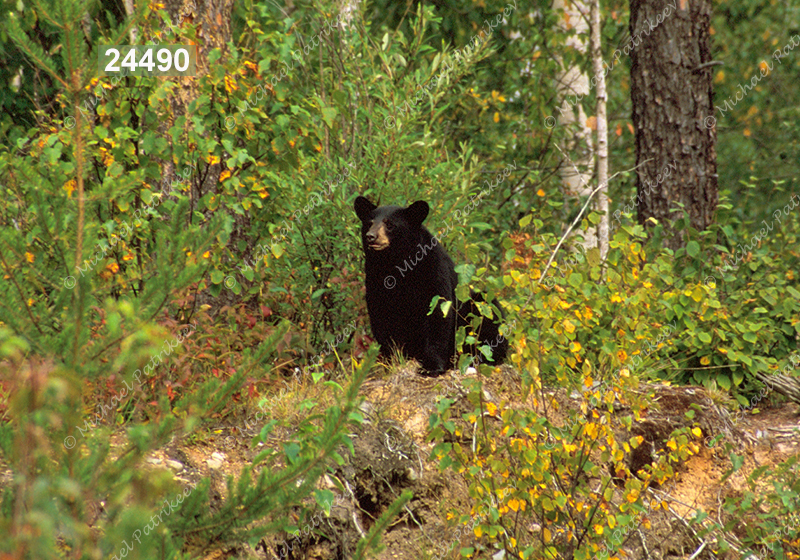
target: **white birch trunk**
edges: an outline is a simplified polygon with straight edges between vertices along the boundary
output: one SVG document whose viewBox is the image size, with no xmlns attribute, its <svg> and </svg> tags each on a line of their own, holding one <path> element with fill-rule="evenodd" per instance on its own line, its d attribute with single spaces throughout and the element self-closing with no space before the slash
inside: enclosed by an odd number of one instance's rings
<svg viewBox="0 0 800 560">
<path fill-rule="evenodd" d="M 602 219 L 598 226 L 598 237 L 601 260 L 604 260 L 608 251 L 609 237 L 609 218 L 608 209 L 609 205 L 608 188 L 608 130 L 606 106 L 607 102 L 606 86 L 602 55 L 601 42 L 600 0 L 591 0 L 591 48 L 593 72 L 597 90 L 596 94 L 597 138 L 596 152 L 597 156 L 597 176 L 598 186 L 602 186 L 596 197 L 597 211 L 602 214 Z"/>
<path fill-rule="evenodd" d="M 587 125 L 587 117 L 580 102 L 590 91 L 590 78 L 577 66 L 566 68 L 562 62 L 562 71 L 558 78 L 558 89 L 562 103 L 559 113 L 558 124 L 576 132 L 561 146 L 573 161 L 564 162 L 559 173 L 567 196 L 578 198 L 588 196 L 592 190 L 590 183 L 594 166 L 593 137 L 591 128 Z M 560 33 L 574 30 L 576 34 L 567 40 L 566 45 L 583 54 L 587 52 L 588 21 L 589 9 L 583 0 L 553 0 L 553 8 L 558 11 L 563 10 L 563 15 L 559 20 Z M 586 249 L 597 246 L 597 233 L 592 229 L 586 233 L 584 245 Z"/>
</svg>

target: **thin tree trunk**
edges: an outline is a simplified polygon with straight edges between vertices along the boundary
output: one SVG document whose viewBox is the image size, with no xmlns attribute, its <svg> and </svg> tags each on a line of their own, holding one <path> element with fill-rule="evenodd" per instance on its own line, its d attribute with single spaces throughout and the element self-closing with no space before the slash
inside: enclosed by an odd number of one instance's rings
<svg viewBox="0 0 800 560">
<path fill-rule="evenodd" d="M 135 5 L 134 0 L 123 0 L 124 9 L 128 18 L 133 18 L 135 11 Z M 137 44 L 138 31 L 138 27 L 136 25 L 132 25 L 129 31 L 130 42 L 131 46 Z"/>
<path fill-rule="evenodd" d="M 598 226 L 598 244 L 601 260 L 604 260 L 608 251 L 609 237 L 608 188 L 608 131 L 606 106 L 607 102 L 606 88 L 601 46 L 600 0 L 592 0 L 591 11 L 591 45 L 593 72 L 596 81 L 597 119 L 597 182 L 604 187 L 597 193 L 597 209 L 602 215 L 601 221 Z"/>
<path fill-rule="evenodd" d="M 580 200 L 590 194 L 593 189 L 590 184 L 594 167 L 594 145 L 591 127 L 587 123 L 587 117 L 580 101 L 590 93 L 590 83 L 588 75 L 584 73 L 577 64 L 567 68 L 561 60 L 562 69 L 557 87 L 562 104 L 559 110 L 558 124 L 574 131 L 574 135 L 563 143 L 562 148 L 571 160 L 561 165 L 560 174 L 567 198 L 576 198 Z M 587 52 L 586 36 L 589 30 L 588 21 L 589 9 L 582 0 L 553 0 L 553 9 L 557 12 L 563 11 L 563 16 L 558 18 L 559 33 L 564 33 L 574 30 L 575 34 L 567 39 L 566 46 L 574 49 L 583 54 Z M 584 244 L 585 249 L 597 246 L 596 232 L 593 228 L 586 232 Z"/>
<path fill-rule="evenodd" d="M 705 229 L 713 220 L 718 199 L 715 144 L 716 128 L 706 128 L 704 119 L 713 113 L 712 67 L 702 66 L 711 60 L 710 21 L 712 10 L 711 0 L 631 0 L 631 93 L 636 140 L 637 174 L 637 197 L 622 208 L 626 213 L 638 209 L 638 221 L 646 227 L 652 227 L 651 216 L 664 226 L 667 234 L 666 245 L 673 249 L 684 246 L 686 241 L 684 228 L 675 226 L 674 221 L 682 217 L 681 203 L 688 214 L 690 226 L 699 231 Z"/>
</svg>

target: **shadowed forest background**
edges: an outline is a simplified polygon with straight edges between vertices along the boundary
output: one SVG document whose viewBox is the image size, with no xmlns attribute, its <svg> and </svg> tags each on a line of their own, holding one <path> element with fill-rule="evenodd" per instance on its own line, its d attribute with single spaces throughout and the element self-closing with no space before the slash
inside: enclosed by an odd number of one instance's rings
<svg viewBox="0 0 800 560">
<path fill-rule="evenodd" d="M 800 558 L 797 406 L 800 402 L 800 3 L 764 0 L 499 1 L 381 2 L 178 0 L 151 3 L 129 0 L 0 0 L 0 559 L 89 558 L 554 558 Z M 411 360 L 380 358 L 369 329 L 359 225 L 352 203 L 361 194 L 378 204 L 430 203 L 426 224 L 455 260 L 461 298 L 474 289 L 498 299 L 506 315 L 501 332 L 510 342 L 506 365 L 469 370 L 467 355 L 442 378 L 422 378 Z M 197 73 L 191 77 L 98 77 L 98 51 L 108 45 L 190 45 L 197 49 Z M 455 341 L 469 344 L 469 329 L 461 329 Z"/>
</svg>

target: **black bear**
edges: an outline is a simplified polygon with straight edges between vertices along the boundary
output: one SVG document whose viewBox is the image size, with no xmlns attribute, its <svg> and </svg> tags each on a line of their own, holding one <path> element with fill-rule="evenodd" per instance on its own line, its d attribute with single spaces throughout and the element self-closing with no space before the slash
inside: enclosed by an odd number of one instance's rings
<svg viewBox="0 0 800 560">
<path fill-rule="evenodd" d="M 428 374 L 439 375 L 451 367 L 455 351 L 455 334 L 457 325 L 466 324 L 469 312 L 478 315 L 477 306 L 472 301 L 464 302 L 454 309 L 452 304 L 445 317 L 439 306 L 429 315 L 431 301 L 436 296 L 454 303 L 457 278 L 453 262 L 445 250 L 422 224 L 429 211 L 428 203 L 420 200 L 405 208 L 397 206 L 377 207 L 364 197 L 359 195 L 354 204 L 355 211 L 362 223 L 361 236 L 365 258 L 366 298 L 372 332 L 381 347 L 381 352 L 387 356 L 395 347 L 407 356 L 417 359 Z M 500 363 L 507 352 L 507 341 L 499 335 L 498 324 L 484 318 L 477 334 L 478 342 L 492 346 L 492 363 Z"/>
</svg>

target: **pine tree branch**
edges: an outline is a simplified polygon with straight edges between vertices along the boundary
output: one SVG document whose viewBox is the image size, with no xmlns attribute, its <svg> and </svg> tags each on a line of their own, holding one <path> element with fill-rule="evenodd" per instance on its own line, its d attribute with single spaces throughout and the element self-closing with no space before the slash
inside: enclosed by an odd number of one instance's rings
<svg viewBox="0 0 800 560">
<path fill-rule="evenodd" d="M 3 266 L 7 274 L 16 288 L 20 296 L 22 305 L 25 309 L 29 317 L 31 322 L 39 333 L 40 335 L 45 336 L 32 314 L 30 307 L 27 303 L 25 296 L 15 278 L 1 251 L 0 253 L 0 260 L 2 260 Z"/>
</svg>

